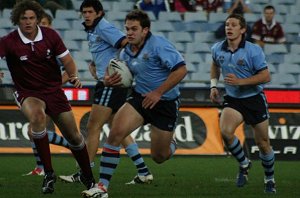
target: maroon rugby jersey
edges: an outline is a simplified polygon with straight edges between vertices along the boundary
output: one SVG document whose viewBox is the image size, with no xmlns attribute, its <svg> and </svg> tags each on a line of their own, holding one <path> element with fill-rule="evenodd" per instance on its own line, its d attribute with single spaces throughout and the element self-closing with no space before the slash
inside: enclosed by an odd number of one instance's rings
<svg viewBox="0 0 300 198">
<path fill-rule="evenodd" d="M 206 0 L 197 0 L 196 4 L 197 6 L 201 6 L 204 11 L 211 12 L 217 12 L 219 8 L 222 8 L 223 4 L 223 0 L 215 0 L 211 2 L 212 1 Z"/>
<path fill-rule="evenodd" d="M 34 91 L 45 93 L 50 93 L 62 88 L 60 67 L 57 62 L 56 58 L 60 58 L 69 53 L 69 52 L 62 41 L 60 37 L 55 30 L 44 27 L 39 27 L 37 36 L 34 41 L 29 40 L 23 35 L 19 29 L 16 30 L 1 38 L 0 43 L 0 58 L 5 58 L 12 77 L 13 81 L 18 92 L 27 91 Z"/>
<path fill-rule="evenodd" d="M 265 21 L 262 19 L 261 19 L 254 23 L 252 30 L 252 37 L 253 39 L 262 41 L 266 43 L 282 43 L 286 41 L 283 30 L 280 24 L 274 20 L 270 26 L 270 27 L 267 26 Z"/>
</svg>

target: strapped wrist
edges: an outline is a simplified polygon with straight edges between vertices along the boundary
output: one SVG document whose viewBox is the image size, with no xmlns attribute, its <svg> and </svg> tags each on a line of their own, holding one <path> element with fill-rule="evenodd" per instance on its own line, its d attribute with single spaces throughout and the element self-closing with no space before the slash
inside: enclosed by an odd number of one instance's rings
<svg viewBox="0 0 300 198">
<path fill-rule="evenodd" d="M 214 78 L 212 79 L 211 80 L 210 88 L 217 88 L 218 80 L 219 79 Z"/>
<path fill-rule="evenodd" d="M 68 76 L 70 77 L 68 78 L 72 78 L 73 77 L 78 78 L 77 74 L 72 74 Z"/>
</svg>

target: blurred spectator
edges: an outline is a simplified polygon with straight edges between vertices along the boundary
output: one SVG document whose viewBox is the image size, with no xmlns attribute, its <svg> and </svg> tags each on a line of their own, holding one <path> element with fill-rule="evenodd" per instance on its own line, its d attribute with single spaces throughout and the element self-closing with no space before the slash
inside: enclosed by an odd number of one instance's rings
<svg viewBox="0 0 300 198">
<path fill-rule="evenodd" d="M 6 8 L 11 9 L 13 8 L 16 3 L 17 2 L 22 0 L 0 0 L 0 10 L 2 10 Z"/>
<path fill-rule="evenodd" d="M 49 9 L 51 12 L 54 17 L 57 9 L 74 9 L 74 7 L 72 1 L 73 0 L 34 0 L 40 3 L 43 7 L 45 9 Z M 19 1 L 23 1 L 21 0 L 0 0 L 0 10 L 2 10 L 5 8 L 9 8 L 9 9 L 13 8 L 13 6 Z"/>
<path fill-rule="evenodd" d="M 277 22 L 276 21 L 274 17 L 275 15 L 275 8 L 271 5 L 269 5 L 264 8 L 263 15 L 263 17 L 254 23 L 252 30 L 252 37 L 253 41 L 263 47 L 265 43 L 284 43 L 286 40 L 282 26 Z"/>
<path fill-rule="evenodd" d="M 225 31 L 225 22 L 221 24 L 215 32 L 215 35 L 216 39 L 225 39 L 226 36 Z M 251 27 L 248 23 L 247 26 L 245 39 L 251 42 L 253 41 L 251 37 L 252 33 Z M 243 16 L 244 12 L 244 10 L 242 6 L 238 6 L 229 14 L 236 13 L 234 14 L 239 14 Z"/>
<path fill-rule="evenodd" d="M 243 1 L 245 0 L 224 0 L 224 4 L 223 5 L 224 11 L 229 13 L 230 14 L 237 8 L 242 9 L 243 13 L 250 13 L 251 11 L 250 7 L 249 9 L 249 4 L 250 4 L 249 0 Z"/>
<path fill-rule="evenodd" d="M 170 11 L 170 7 L 168 1 L 169 0 L 140 0 L 135 4 L 135 8 L 138 9 L 145 11 L 152 11 L 157 19 L 160 11 Z"/>
<path fill-rule="evenodd" d="M 0 69 L 0 84 L 1 84 L 3 80 L 2 80 L 4 77 L 4 71 L 3 73 Z M 1 40 L 1 36 L 0 38 Z"/>
<path fill-rule="evenodd" d="M 41 20 L 39 24 L 39 26 L 49 27 L 50 28 L 52 27 L 52 23 L 53 19 L 49 14 L 45 12 L 42 16 Z"/>
<path fill-rule="evenodd" d="M 44 8 L 45 9 L 49 9 L 54 17 L 55 17 L 56 10 L 59 9 L 74 9 L 74 8 L 73 4 L 71 0 L 35 0 L 38 1 Z"/>
<path fill-rule="evenodd" d="M 172 11 L 176 11 L 183 14 L 185 12 L 192 12 L 196 11 L 195 6 L 195 1 L 193 0 L 169 0 L 170 7 Z"/>
<path fill-rule="evenodd" d="M 222 12 L 223 10 L 223 4 L 224 0 L 196 0 L 196 10 L 201 11 L 206 11 L 207 13 L 212 12 Z"/>
</svg>

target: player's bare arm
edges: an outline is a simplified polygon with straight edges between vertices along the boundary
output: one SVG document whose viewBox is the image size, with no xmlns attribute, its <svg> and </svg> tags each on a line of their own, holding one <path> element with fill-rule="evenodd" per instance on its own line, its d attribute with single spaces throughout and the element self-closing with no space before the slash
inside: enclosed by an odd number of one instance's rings
<svg viewBox="0 0 300 198">
<path fill-rule="evenodd" d="M 157 103 L 160 99 L 162 95 L 171 89 L 176 85 L 184 78 L 187 73 L 187 70 L 186 65 L 184 65 L 177 68 L 177 69 L 170 73 L 170 74 L 166 81 L 159 87 L 151 92 L 144 94 L 145 98 L 143 101 L 142 105 L 144 108 L 148 108 L 152 109 Z"/>
<path fill-rule="evenodd" d="M 237 85 L 241 86 L 248 85 L 254 85 L 261 84 L 265 83 L 270 82 L 271 78 L 268 69 L 265 69 L 254 75 L 248 78 L 237 78 L 234 74 L 230 73 L 224 78 L 224 82 L 229 85 Z"/>
<path fill-rule="evenodd" d="M 211 80 L 210 93 L 210 98 L 213 103 L 220 103 L 220 96 L 219 92 L 217 88 L 217 83 L 219 79 L 220 75 L 220 69 L 214 62 L 211 64 L 211 68 L 210 72 L 211 70 L 210 76 Z"/>
<path fill-rule="evenodd" d="M 76 66 L 74 61 L 70 54 L 67 54 L 67 55 L 61 58 L 60 59 L 63 64 L 65 68 L 65 70 L 69 77 L 69 82 L 73 84 L 75 88 L 81 88 L 82 86 L 81 82 L 78 77 L 78 74 Z"/>
<path fill-rule="evenodd" d="M 93 60 L 89 65 L 89 70 L 92 76 L 95 80 L 99 80 L 98 79 L 96 72 L 96 66 Z"/>
</svg>

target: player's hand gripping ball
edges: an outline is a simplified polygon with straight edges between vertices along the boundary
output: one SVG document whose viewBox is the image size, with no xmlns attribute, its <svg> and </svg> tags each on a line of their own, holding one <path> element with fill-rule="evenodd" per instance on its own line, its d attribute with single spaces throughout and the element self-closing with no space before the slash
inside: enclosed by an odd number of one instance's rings
<svg viewBox="0 0 300 198">
<path fill-rule="evenodd" d="M 115 72 L 119 73 L 120 74 L 122 79 L 120 83 L 121 83 L 121 87 L 126 87 L 124 88 L 130 87 L 132 86 L 133 78 L 132 74 L 129 69 L 125 62 L 114 58 L 115 59 L 111 59 L 109 64 L 108 67 L 108 74 L 111 75 Z"/>
</svg>

